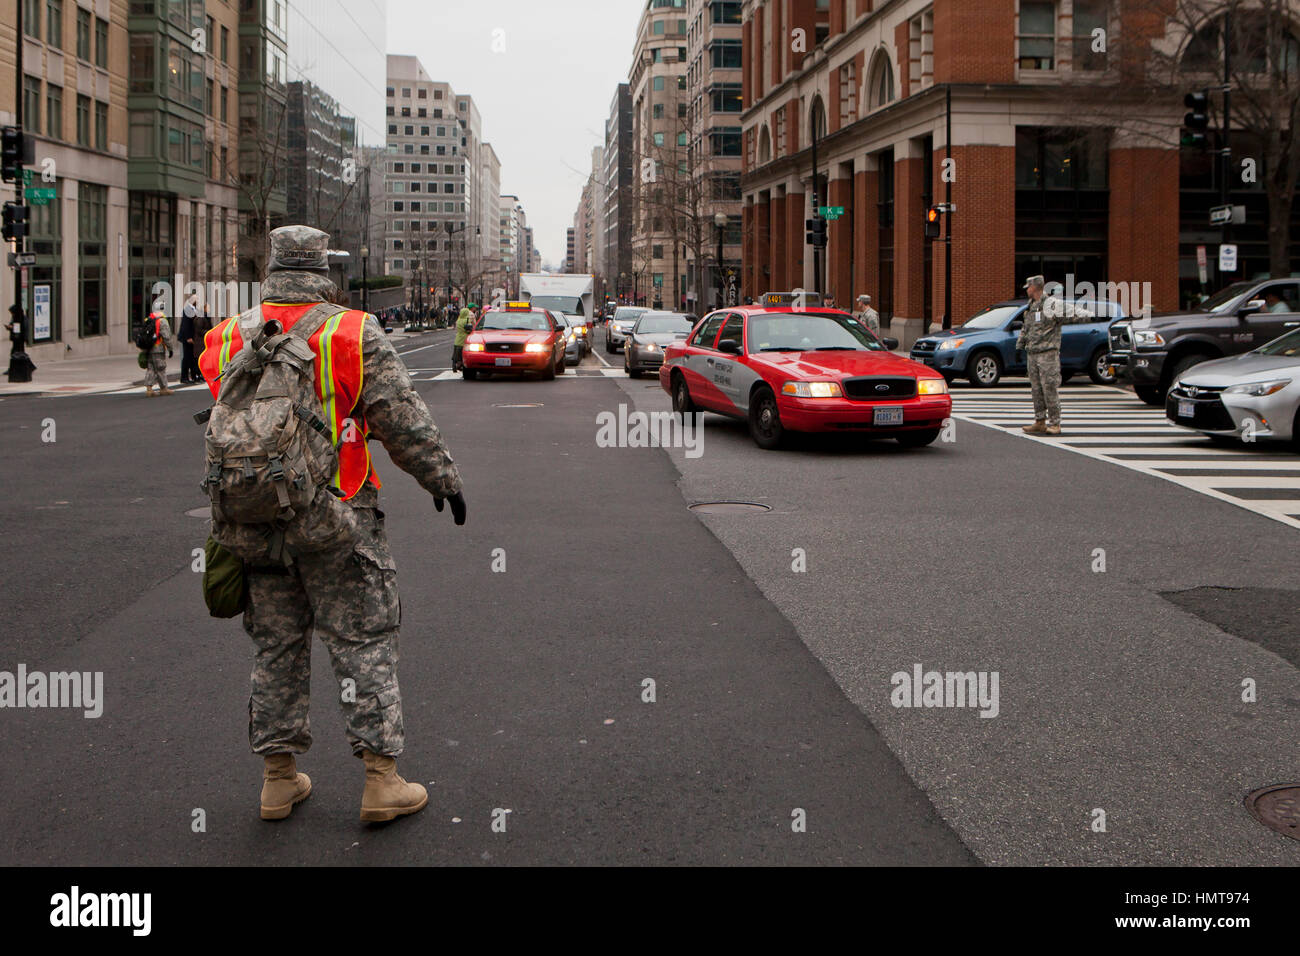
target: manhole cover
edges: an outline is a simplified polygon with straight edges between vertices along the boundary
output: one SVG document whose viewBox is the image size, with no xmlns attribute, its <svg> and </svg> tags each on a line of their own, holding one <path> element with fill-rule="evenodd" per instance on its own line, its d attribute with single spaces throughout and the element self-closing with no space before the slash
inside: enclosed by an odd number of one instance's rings
<svg viewBox="0 0 1300 956">
<path fill-rule="evenodd" d="M 496 403 L 491 406 L 495 408 L 533 408 L 544 407 L 542 403 L 518 403 L 514 404 L 502 403 Z"/>
<path fill-rule="evenodd" d="M 211 518 L 211 507 L 204 507 L 202 508 L 197 508 L 186 512 L 186 516 L 194 518 Z"/>
<path fill-rule="evenodd" d="M 1300 784 L 1287 784 L 1268 787 L 1252 792 L 1245 800 L 1247 808 L 1256 819 L 1274 831 L 1300 841 Z"/>
<path fill-rule="evenodd" d="M 724 514 L 747 514 L 769 512 L 772 508 L 762 504 L 747 502 L 708 502 L 691 505 L 689 510 L 696 513 L 713 515 Z"/>
</svg>

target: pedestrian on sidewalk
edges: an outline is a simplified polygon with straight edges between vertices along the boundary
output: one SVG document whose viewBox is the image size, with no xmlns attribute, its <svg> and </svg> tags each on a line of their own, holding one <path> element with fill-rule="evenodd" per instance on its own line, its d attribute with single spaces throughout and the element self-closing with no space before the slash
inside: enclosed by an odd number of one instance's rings
<svg viewBox="0 0 1300 956">
<path fill-rule="evenodd" d="M 1059 436 L 1061 412 L 1059 389 L 1061 382 L 1061 325 L 1092 321 L 1093 315 L 1088 310 L 1063 302 L 1054 295 L 1044 294 L 1045 278 L 1041 275 L 1030 276 L 1025 285 L 1030 300 L 1016 346 L 1025 352 L 1035 413 L 1035 423 L 1022 427 L 1025 434 Z"/>
<path fill-rule="evenodd" d="M 155 384 L 159 395 L 170 395 L 174 393 L 168 386 L 167 360 L 174 355 L 175 339 L 164 312 L 151 313 L 146 323 L 153 326 L 153 344 L 147 351 L 147 359 L 145 369 L 145 384 L 147 397 L 153 397 Z"/>
<path fill-rule="evenodd" d="M 468 335 L 472 329 L 475 321 L 475 317 L 471 307 L 467 305 L 461 309 L 456 322 L 456 332 L 454 340 L 452 359 L 452 371 L 458 372 L 463 370 L 463 351 Z"/>
<path fill-rule="evenodd" d="M 198 336 L 198 312 L 196 300 L 192 297 L 185 304 L 178 334 L 182 349 L 182 359 L 180 375 L 180 384 L 196 384 L 200 380 L 195 343 Z"/>
<path fill-rule="evenodd" d="M 395 568 L 379 506 L 379 482 L 367 441 L 380 440 L 394 464 L 414 477 L 442 512 L 447 502 L 458 527 L 467 520 L 462 480 L 423 399 L 412 385 L 407 368 L 373 315 L 346 308 L 328 269 L 329 234 L 304 226 L 287 226 L 271 232 L 269 274 L 261 287 L 262 304 L 220 324 L 209 333 L 199 366 L 217 402 L 206 438 L 214 501 L 223 497 L 221 460 L 228 449 L 254 477 L 234 480 L 248 485 L 235 496 L 245 501 L 259 481 L 276 485 L 273 496 L 292 493 L 273 472 L 258 480 L 248 459 L 240 456 L 250 434 L 276 427 L 244 407 L 219 402 L 228 390 L 240 397 L 262 383 L 249 381 L 249 362 L 231 366 L 274 323 L 294 340 L 278 346 L 279 352 L 300 356 L 304 344 L 314 355 L 314 408 L 296 410 L 317 420 L 302 432 L 308 442 L 319 429 L 323 447 L 338 449 L 323 471 L 332 487 L 321 487 L 299 517 L 291 510 L 279 535 L 264 525 L 213 520 L 213 539 L 241 555 L 246 591 L 243 625 L 256 648 L 248 719 L 252 752 L 264 759 L 260 812 L 263 820 L 285 819 L 311 792 L 311 780 L 296 768 L 296 757 L 310 748 L 309 707 L 311 637 L 318 634 L 329 653 L 350 747 L 366 768 L 359 818 L 380 823 L 423 810 L 429 800 L 425 787 L 402 779 L 394 761 L 404 750 L 402 702 L 397 673 L 400 607 Z M 331 531 L 324 543 L 313 537 L 321 528 Z"/>
<path fill-rule="evenodd" d="M 871 306 L 871 296 L 864 293 L 857 297 L 858 311 L 854 314 L 860 323 L 868 327 L 875 336 L 880 337 L 880 326 L 879 315 Z"/>
</svg>

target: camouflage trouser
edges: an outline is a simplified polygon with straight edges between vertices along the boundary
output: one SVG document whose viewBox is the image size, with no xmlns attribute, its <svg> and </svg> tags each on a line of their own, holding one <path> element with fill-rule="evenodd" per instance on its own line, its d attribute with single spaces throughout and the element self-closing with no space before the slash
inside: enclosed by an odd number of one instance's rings
<svg viewBox="0 0 1300 956">
<path fill-rule="evenodd" d="M 1061 382 L 1060 352 L 1055 350 L 1049 351 L 1027 353 L 1028 373 L 1033 399 L 1036 421 L 1046 421 L 1051 425 L 1059 425 L 1061 413 L 1059 390 Z"/>
<path fill-rule="evenodd" d="M 167 352 L 165 348 L 155 348 L 149 353 L 147 366 L 145 370 L 145 382 L 146 388 L 167 388 Z"/>
<path fill-rule="evenodd" d="M 347 730 L 347 737 L 355 754 L 364 749 L 383 755 L 398 756 L 404 748 L 401 702 L 397 676 L 400 609 L 395 567 L 384 532 L 382 511 L 360 507 L 355 513 L 363 536 L 355 549 L 299 556 L 287 575 L 250 569 L 248 606 L 243 624 L 256 646 L 249 711 L 251 744 L 254 754 L 303 753 L 310 747 L 309 708 L 311 634 L 319 634 L 330 656 Z"/>
</svg>

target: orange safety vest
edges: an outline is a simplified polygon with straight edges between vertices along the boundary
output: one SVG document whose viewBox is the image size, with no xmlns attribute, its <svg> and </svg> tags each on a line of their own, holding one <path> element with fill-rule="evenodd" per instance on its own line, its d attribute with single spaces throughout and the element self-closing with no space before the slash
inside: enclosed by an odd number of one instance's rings
<svg viewBox="0 0 1300 956">
<path fill-rule="evenodd" d="M 373 467 L 368 448 L 368 426 L 363 415 L 353 415 L 360 401 L 364 380 L 362 340 L 367 313 L 344 309 L 328 319 L 308 341 L 315 356 L 315 387 L 334 443 L 339 452 L 339 465 L 334 484 L 351 500 L 369 480 L 378 490 L 382 485 Z M 219 378 L 230 361 L 244 347 L 237 316 L 217 325 L 206 334 L 199 367 L 215 399 L 220 391 Z M 283 304 L 263 303 L 262 308 L 263 320 L 277 319 L 287 331 L 317 303 Z"/>
</svg>

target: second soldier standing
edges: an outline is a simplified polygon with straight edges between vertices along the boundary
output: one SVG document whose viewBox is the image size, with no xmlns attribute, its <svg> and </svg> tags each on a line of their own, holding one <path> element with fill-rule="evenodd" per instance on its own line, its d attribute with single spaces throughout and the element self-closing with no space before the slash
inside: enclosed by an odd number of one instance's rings
<svg viewBox="0 0 1300 956">
<path fill-rule="evenodd" d="M 1063 302 L 1054 295 L 1044 294 L 1045 279 L 1041 274 L 1029 278 L 1025 285 L 1030 301 L 1024 316 L 1023 325 L 1016 347 L 1025 351 L 1036 420 L 1021 430 L 1028 434 L 1060 436 L 1061 406 L 1059 392 L 1061 381 L 1061 325 L 1089 321 L 1094 317 L 1086 310 Z"/>
</svg>

